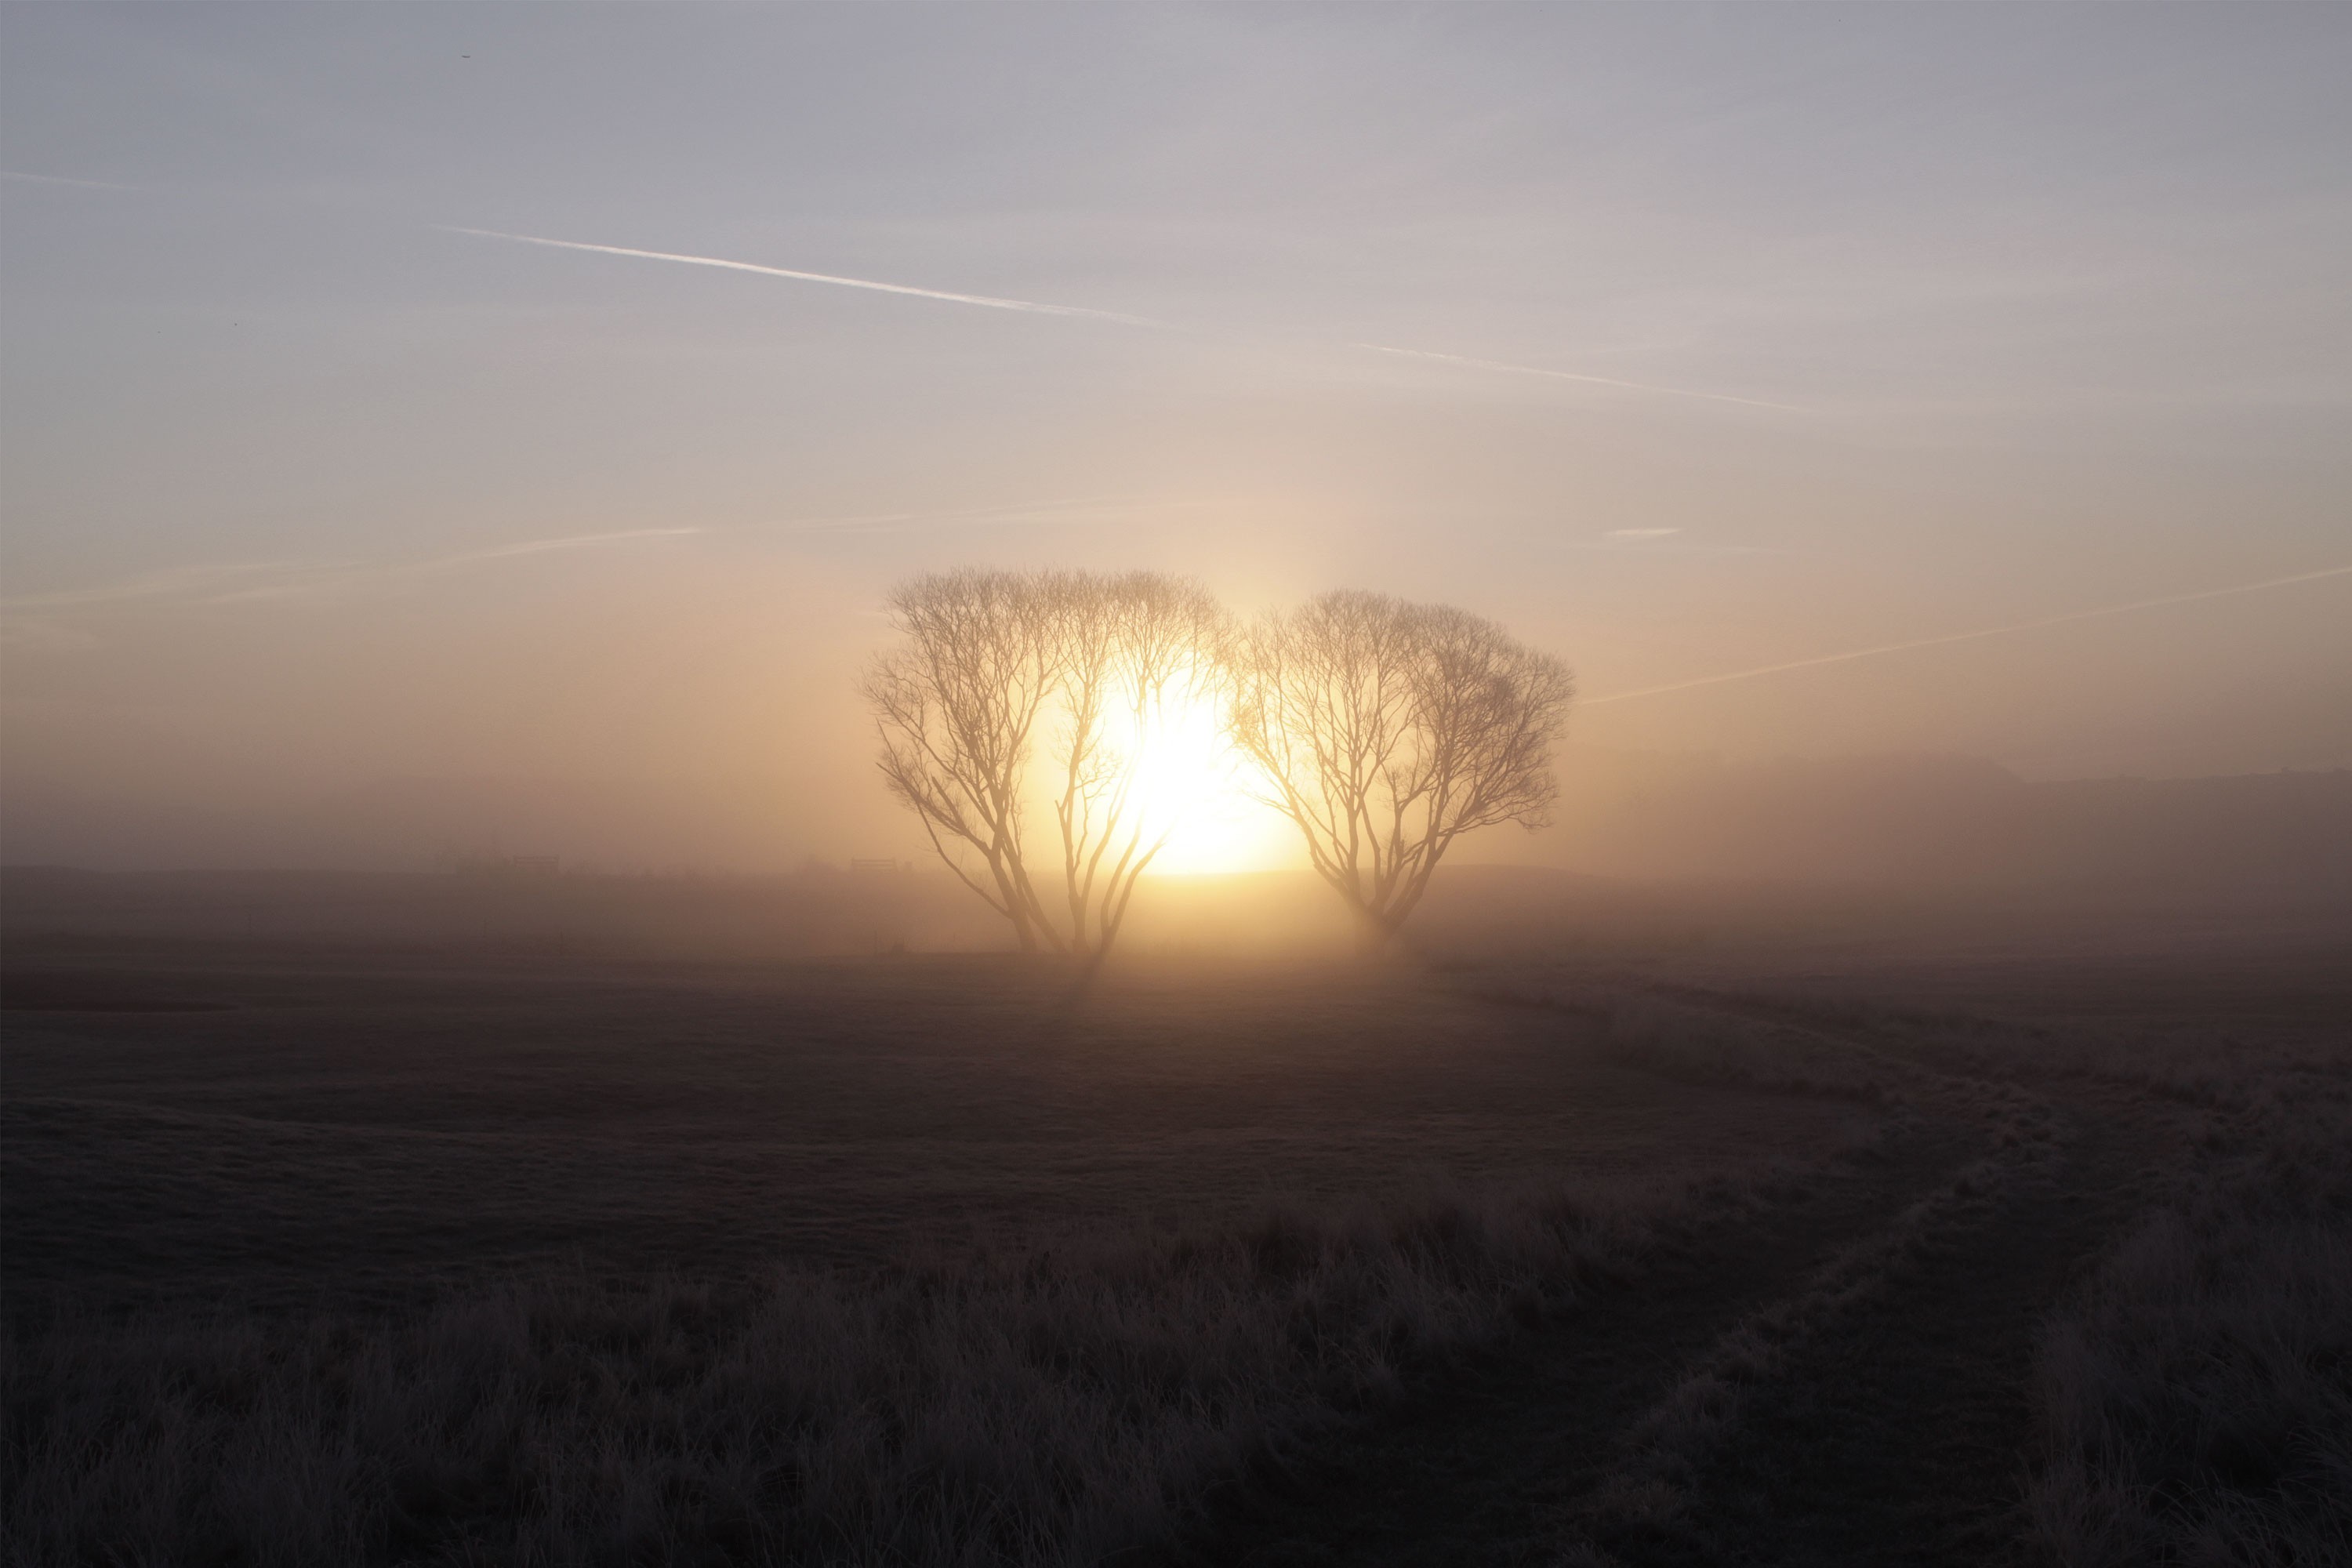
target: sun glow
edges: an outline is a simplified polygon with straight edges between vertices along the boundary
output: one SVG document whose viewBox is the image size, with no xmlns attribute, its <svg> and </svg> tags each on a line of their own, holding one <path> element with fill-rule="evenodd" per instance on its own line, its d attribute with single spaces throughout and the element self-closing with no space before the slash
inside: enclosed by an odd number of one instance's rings
<svg viewBox="0 0 2352 1568">
<path fill-rule="evenodd" d="M 1273 869 L 1297 858 L 1296 831 L 1285 818 L 1247 792 L 1244 760 L 1226 742 L 1220 706 L 1210 694 L 1172 693 L 1124 749 L 1133 762 L 1132 799 L 1149 840 L 1168 835 L 1150 870 L 1160 875 L 1200 875 Z"/>
</svg>

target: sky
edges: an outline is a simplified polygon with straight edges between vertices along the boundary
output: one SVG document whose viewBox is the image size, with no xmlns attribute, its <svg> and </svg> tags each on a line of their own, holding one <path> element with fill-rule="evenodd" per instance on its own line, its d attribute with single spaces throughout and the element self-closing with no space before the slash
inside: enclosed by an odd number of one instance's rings
<svg viewBox="0 0 2352 1568">
<path fill-rule="evenodd" d="M 2039 778 L 2352 766 L 2352 22 L 2345 7 L 8 5 L 0 26 L 0 858 L 127 864 L 349 863 L 497 844 L 628 865 L 763 866 L 917 848 L 879 789 L 854 686 L 891 583 L 944 565 L 1148 567 L 1196 575 L 1244 614 L 1343 586 L 1460 604 L 1567 659 L 1580 678 L 1576 756 L 1967 754 Z"/>
</svg>

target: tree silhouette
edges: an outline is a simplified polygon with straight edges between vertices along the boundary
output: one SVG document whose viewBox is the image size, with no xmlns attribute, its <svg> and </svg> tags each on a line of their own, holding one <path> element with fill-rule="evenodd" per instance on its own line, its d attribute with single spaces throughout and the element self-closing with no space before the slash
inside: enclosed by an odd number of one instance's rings
<svg viewBox="0 0 2352 1568">
<path fill-rule="evenodd" d="M 1061 839 L 1071 951 L 1107 952 L 1123 921 L 1135 883 L 1180 824 L 1174 812 L 1138 799 L 1138 769 L 1149 765 L 1167 716 L 1185 705 L 1215 698 L 1227 617 L 1200 586 L 1148 572 L 1110 578 L 1067 575 L 1058 580 L 1056 621 L 1062 641 L 1063 726 L 1054 741 L 1062 785 L 1054 805 Z"/>
<path fill-rule="evenodd" d="M 1344 900 L 1375 942 L 1393 934 L 1422 899 L 1439 860 L 1462 833 L 1505 822 L 1543 826 L 1557 787 L 1549 762 L 1573 693 L 1572 677 L 1560 661 L 1520 644 L 1495 624 L 1464 611 L 1361 592 L 1334 592 L 1289 612 L 1271 614 L 1236 640 L 1230 657 L 1232 738 L 1257 768 L 1260 797 L 1299 826 L 1315 869 Z"/>
<path fill-rule="evenodd" d="M 875 661 L 862 685 L 883 744 L 878 764 L 892 793 L 918 815 L 935 850 L 964 883 L 1012 924 L 1021 947 L 1100 957 L 1116 940 L 1137 880 L 1167 842 L 1175 819 L 1149 810 L 1134 786 L 1169 711 L 1210 691 L 1225 617 L 1198 585 L 1144 572 L 1112 577 L 1074 573 L 965 570 L 915 578 L 891 594 L 887 616 L 904 642 Z M 1038 889 L 1024 837 L 1031 756 L 1040 743 L 1048 748 L 1061 874 L 1060 898 L 1050 901 Z"/>
<path fill-rule="evenodd" d="M 1004 573 L 967 570 L 920 577 L 893 591 L 887 614 L 906 642 L 876 660 L 862 684 L 884 745 L 879 764 L 892 793 L 918 815 L 934 848 L 967 885 L 1012 922 L 1024 951 L 1037 949 L 1036 904 L 1022 853 L 1021 792 L 1032 738 L 1055 683 L 1057 655 L 1044 610 L 1045 579 Z M 958 846 L 977 852 L 988 880 L 967 866 Z"/>
</svg>

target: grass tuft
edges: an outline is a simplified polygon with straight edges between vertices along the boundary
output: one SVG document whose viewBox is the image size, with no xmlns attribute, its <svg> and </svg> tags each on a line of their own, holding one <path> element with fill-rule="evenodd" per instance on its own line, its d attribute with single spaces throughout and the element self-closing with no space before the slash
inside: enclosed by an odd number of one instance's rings
<svg viewBox="0 0 2352 1568">
<path fill-rule="evenodd" d="M 2036 1541 L 2044 1560 L 2070 1568 L 2227 1564 L 2300 1568 L 2352 1563 L 2352 1122 L 2325 1101 L 2299 1112 L 2300 1131 L 2247 1166 L 2213 1181 L 2190 1204 L 2150 1215 L 2118 1246 L 2075 1300 L 2044 1325 L 2038 1377 L 2048 1459 L 2028 1497 Z"/>
<path fill-rule="evenodd" d="M 753 1287 L 539 1279 L 389 1319 L 127 1321 L 63 1316 L 7 1341 L 0 1365 L 6 1458 L 0 1541 L 11 1563 L 620 1563 L 982 1564 L 1087 1563 L 1178 1528 L 1212 1479 L 1243 1471 L 1350 1409 L 1391 1396 L 1407 1373 L 1559 1310 L 1590 1280 L 1623 1269 L 1659 1229 L 1651 1209 L 1553 1191 L 1445 1191 L 1387 1211 L 1283 1208 L 1224 1231 L 1095 1238 L 1028 1252 L 986 1252 L 877 1273 L 782 1268 Z"/>
</svg>

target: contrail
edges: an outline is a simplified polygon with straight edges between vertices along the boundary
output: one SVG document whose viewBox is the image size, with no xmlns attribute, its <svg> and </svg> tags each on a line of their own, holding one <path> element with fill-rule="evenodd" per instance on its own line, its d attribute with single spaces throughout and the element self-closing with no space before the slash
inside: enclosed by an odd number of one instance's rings
<svg viewBox="0 0 2352 1568">
<path fill-rule="evenodd" d="M 97 586 L 0 596 L 0 616 L 18 612 L 75 608 L 126 601 L 198 601 L 217 604 L 289 598 L 370 581 L 428 574 L 457 567 L 643 541 L 742 532 L 817 533 L 890 531 L 928 525 L 971 526 L 1048 522 L 1105 511 L 1123 512 L 1182 503 L 1138 501 L 1121 497 L 1092 497 L 956 510 L 787 520 L 774 524 L 676 525 L 532 539 L 423 559 L 340 563 L 268 561 L 178 567 Z M 241 586 L 229 585 L 239 577 L 262 580 Z"/>
<path fill-rule="evenodd" d="M 698 526 L 675 526 L 620 531 L 528 541 L 436 558 L 393 570 L 426 570 L 636 540 L 698 535 L 709 531 Z"/>
<path fill-rule="evenodd" d="M 773 267 L 724 258 L 588 243 L 463 226 L 434 226 L 440 232 L 591 253 L 707 267 L 783 279 L 1025 313 L 1102 321 L 1158 331 L 1184 332 L 1195 330 L 1161 320 L 1096 309 L 958 292 Z M 1795 413 L 1814 412 L 1798 405 L 1730 395 L 1468 357 L 1454 354 L 1360 342 L 1349 345 L 1358 350 L 1450 363 L 1487 372 L 1581 383 L 1666 396 L 1692 398 Z"/>
<path fill-rule="evenodd" d="M 43 184 L 106 191 L 144 193 L 148 187 L 109 182 L 46 174 L 13 170 L 0 170 L 0 178 Z"/>
<path fill-rule="evenodd" d="M 1969 641 L 2078 621 L 2240 595 L 2352 574 L 2352 563 L 2244 584 L 2081 610 L 2018 623 L 1905 641 L 1780 663 L 1582 700 L 1588 706 L 1627 700 L 1908 650 Z"/>
<path fill-rule="evenodd" d="M 698 535 L 709 531 L 698 526 L 673 526 L 620 531 L 530 540 L 414 561 L 362 563 L 342 566 L 318 566 L 280 582 L 220 595 L 210 602 L 220 603 L 289 597 L 344 587 L 361 582 L 429 574 L 451 568 L 644 540 Z"/>
<path fill-rule="evenodd" d="M 435 225 L 438 232 L 589 253 L 712 268 L 799 281 L 1030 314 L 1100 321 L 1164 331 L 1190 331 L 1194 330 L 1159 319 L 1092 308 L 982 295 L 769 266 L 725 258 L 590 243 L 459 226 Z M 1799 405 L 1748 397 L 1388 345 L 1355 343 L 1358 350 L 1449 363 L 1499 374 L 1567 381 L 1667 396 L 1698 399 L 1794 413 L 1813 412 Z M 48 184 L 129 192 L 143 191 L 146 187 L 0 169 L 0 177 Z"/>
<path fill-rule="evenodd" d="M 1448 353 L 1361 342 L 1351 346 L 1374 353 L 1452 363 L 1489 372 L 1568 381 L 1664 395 L 1700 399 L 1794 413 L 1811 413 L 1814 410 L 1794 405 L 1729 395 L 1469 357 Z"/>
<path fill-rule="evenodd" d="M 1181 330 L 1171 323 L 1143 317 L 1088 308 L 971 294 L 784 268 L 723 258 L 608 246 L 451 226 L 435 226 L 444 232 L 566 249 L 720 268 L 784 279 L 1026 313 L 1100 320 L 1159 330 Z"/>
<path fill-rule="evenodd" d="M 774 523 L 740 525 L 743 529 L 793 534 L 888 532 L 909 528 L 1068 523 L 1085 519 L 1130 515 L 1139 510 L 1162 510 L 1185 503 L 1175 500 L 1141 500 L 1125 496 L 1076 498 L 1032 503 L 1009 503 L 976 508 L 783 520 Z"/>
<path fill-rule="evenodd" d="M 190 600 L 218 603 L 283 597 L 345 585 L 362 580 L 437 571 L 445 568 L 641 540 L 694 535 L 710 531 L 701 527 L 673 526 L 531 540 L 419 560 L 403 562 L 310 563 L 284 560 L 184 566 L 90 587 L 0 596 L 0 613 L 72 608 L 119 602 Z M 263 579 L 250 586 L 229 585 L 239 577 Z"/>
<path fill-rule="evenodd" d="M 300 570 L 299 563 L 280 560 L 192 565 L 162 570 L 129 579 L 90 586 L 0 596 L 0 610 L 33 610 L 74 607 L 121 601 L 183 597 L 211 591 L 223 580 L 247 574 Z"/>
</svg>

